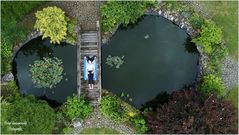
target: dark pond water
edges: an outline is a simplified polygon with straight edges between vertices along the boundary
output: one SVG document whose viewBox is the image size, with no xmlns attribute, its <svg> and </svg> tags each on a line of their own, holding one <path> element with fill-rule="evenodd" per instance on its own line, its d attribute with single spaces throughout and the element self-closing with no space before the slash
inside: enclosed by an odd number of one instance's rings
<svg viewBox="0 0 239 135">
<path fill-rule="evenodd" d="M 62 103 L 65 101 L 67 96 L 71 96 L 74 94 L 72 93 L 77 93 L 77 78 L 76 74 L 77 70 L 76 61 L 77 56 L 76 51 L 76 46 L 71 45 L 66 43 L 63 43 L 59 45 L 51 45 L 48 39 L 43 40 L 41 39 L 43 38 L 39 37 L 37 38 L 32 40 L 25 45 L 20 50 L 16 56 L 14 60 L 14 67 L 16 72 L 15 74 L 17 78 L 20 89 L 21 94 L 32 94 L 38 97 L 44 98 Z M 57 84 L 55 88 L 50 89 L 46 88 L 36 88 L 33 83 L 31 79 L 29 69 L 30 71 L 29 64 L 33 64 L 35 60 L 43 59 L 41 58 L 43 57 L 56 57 L 62 60 L 63 61 L 64 71 L 65 74 L 63 80 L 59 83 Z"/>
<path fill-rule="evenodd" d="M 195 46 L 191 43 L 188 35 L 180 28 L 169 21 L 161 17 L 151 16 L 145 16 L 138 24 L 133 27 L 118 30 L 111 40 L 107 45 L 103 45 L 102 50 L 102 68 L 103 88 L 107 89 L 119 95 L 123 92 L 129 95 L 133 99 L 131 103 L 138 108 L 143 104 L 153 99 L 161 92 L 166 91 L 169 93 L 180 89 L 186 85 L 192 85 L 195 81 L 198 69 L 198 53 Z M 119 69 L 113 68 L 105 64 L 108 55 L 115 56 L 124 56 L 124 62 Z"/>
</svg>

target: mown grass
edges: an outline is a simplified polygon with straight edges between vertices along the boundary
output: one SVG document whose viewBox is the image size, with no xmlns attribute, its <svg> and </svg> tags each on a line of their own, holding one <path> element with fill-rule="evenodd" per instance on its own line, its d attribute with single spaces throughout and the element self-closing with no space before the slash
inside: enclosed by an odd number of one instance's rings
<svg viewBox="0 0 239 135">
<path fill-rule="evenodd" d="M 85 129 L 81 131 L 81 134 L 121 134 L 119 132 L 113 129 L 105 128 L 87 128 L 89 129 Z"/>
<path fill-rule="evenodd" d="M 231 90 L 230 91 L 224 98 L 225 100 L 230 101 L 233 105 L 234 106 L 237 108 L 238 108 L 238 86 L 235 87 Z"/>
<path fill-rule="evenodd" d="M 229 55 L 233 57 L 236 61 L 238 58 L 238 2 L 236 1 L 199 1 L 199 2 L 202 6 L 206 13 L 207 11 L 212 18 L 212 20 L 217 24 L 222 27 L 224 38 L 225 41 L 229 51 Z"/>
</svg>

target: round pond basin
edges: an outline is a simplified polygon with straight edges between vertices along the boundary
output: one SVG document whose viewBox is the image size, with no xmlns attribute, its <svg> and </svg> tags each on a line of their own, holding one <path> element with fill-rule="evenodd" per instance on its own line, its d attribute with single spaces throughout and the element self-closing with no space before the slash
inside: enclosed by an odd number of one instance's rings
<svg viewBox="0 0 239 135">
<path fill-rule="evenodd" d="M 50 101 L 55 101 L 59 103 L 62 103 L 66 101 L 66 96 L 71 96 L 75 93 L 77 93 L 77 65 L 76 67 L 77 57 L 76 46 L 71 45 L 66 43 L 62 43 L 59 45 L 51 45 L 49 39 L 44 39 L 43 41 L 41 36 L 30 41 L 23 46 L 18 52 L 15 58 L 14 59 L 14 68 L 16 72 L 15 75 L 17 79 L 20 88 L 20 92 L 23 94 L 30 94 L 46 99 Z M 43 58 L 44 57 L 56 57 L 62 60 L 63 61 L 64 71 L 64 76 L 60 83 L 57 84 L 55 88 L 49 89 L 51 88 L 36 88 L 32 81 L 30 74 L 30 69 L 29 64 L 33 64 L 35 60 L 38 60 Z"/>
<path fill-rule="evenodd" d="M 183 30 L 171 22 L 162 17 L 154 16 L 144 16 L 143 19 L 133 26 L 125 29 L 120 28 L 112 38 L 108 44 L 103 45 L 102 50 L 102 76 L 103 88 L 109 90 L 118 95 L 121 95 L 122 91 L 125 95 L 129 94 L 129 97 L 124 99 L 128 100 L 132 98 L 131 104 L 138 108 L 143 104 L 155 98 L 160 93 L 165 91 L 169 93 L 173 91 L 178 90 L 188 85 L 192 85 L 195 81 L 199 69 L 198 60 L 199 55 L 194 44 L 191 43 L 189 35 Z M 109 55 L 114 56 L 124 56 L 124 63 L 117 69 L 106 64 L 106 59 Z"/>
</svg>

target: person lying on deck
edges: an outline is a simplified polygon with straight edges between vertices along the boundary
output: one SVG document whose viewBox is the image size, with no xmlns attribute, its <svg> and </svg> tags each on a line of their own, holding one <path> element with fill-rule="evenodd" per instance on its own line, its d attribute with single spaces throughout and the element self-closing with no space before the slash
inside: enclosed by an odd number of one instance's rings
<svg viewBox="0 0 239 135">
<path fill-rule="evenodd" d="M 86 68 L 88 72 L 88 79 L 89 89 L 93 89 L 94 81 L 93 83 L 94 70 L 95 66 L 94 68 L 93 60 L 88 59 L 88 63 Z"/>
</svg>

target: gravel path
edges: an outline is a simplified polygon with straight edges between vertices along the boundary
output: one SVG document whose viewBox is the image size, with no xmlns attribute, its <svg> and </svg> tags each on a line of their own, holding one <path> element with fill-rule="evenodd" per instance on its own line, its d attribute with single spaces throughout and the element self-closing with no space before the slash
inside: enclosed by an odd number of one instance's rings
<svg viewBox="0 0 239 135">
<path fill-rule="evenodd" d="M 66 13 L 68 15 L 75 18 L 80 22 L 81 26 L 81 28 L 83 31 L 94 30 L 96 29 L 96 21 L 100 19 L 100 11 L 99 11 L 101 3 L 103 2 L 99 1 L 52 1 L 54 2 L 50 2 L 49 5 L 54 5 L 63 9 Z"/>
<path fill-rule="evenodd" d="M 74 129 L 74 133 L 75 133 L 79 134 L 83 129 L 92 128 L 108 128 L 113 129 L 117 131 L 122 134 L 135 134 L 135 131 L 133 129 L 126 125 L 121 123 L 117 123 L 108 118 L 105 117 L 101 115 L 98 108 L 95 108 L 94 111 L 90 117 L 83 122 L 81 127 L 80 128 L 76 128 Z"/>
<path fill-rule="evenodd" d="M 227 89 L 229 90 L 236 86 L 237 84 L 238 86 L 238 69 L 239 63 L 235 61 L 232 57 L 228 56 L 226 56 L 223 61 L 222 64 L 222 79 Z"/>
</svg>

